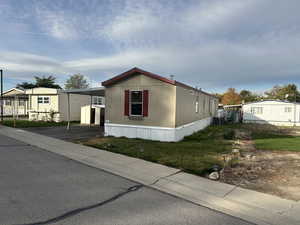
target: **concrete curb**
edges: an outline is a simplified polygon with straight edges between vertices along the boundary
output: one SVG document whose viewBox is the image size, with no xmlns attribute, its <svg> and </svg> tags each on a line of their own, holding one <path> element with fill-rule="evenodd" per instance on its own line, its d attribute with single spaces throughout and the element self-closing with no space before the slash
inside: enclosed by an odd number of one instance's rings
<svg viewBox="0 0 300 225">
<path fill-rule="evenodd" d="M 245 220 L 256 224 L 267 225 L 284 225 L 282 224 L 296 225 L 300 225 L 300 203 L 298 202 L 287 200 L 274 196 L 240 188 L 232 185 L 216 182 L 196 176 L 182 172 L 177 169 L 118 154 L 68 142 L 18 129 L 0 126 L 0 134 L 10 137 L 29 144 L 83 163 L 129 179 L 192 202 Z"/>
</svg>

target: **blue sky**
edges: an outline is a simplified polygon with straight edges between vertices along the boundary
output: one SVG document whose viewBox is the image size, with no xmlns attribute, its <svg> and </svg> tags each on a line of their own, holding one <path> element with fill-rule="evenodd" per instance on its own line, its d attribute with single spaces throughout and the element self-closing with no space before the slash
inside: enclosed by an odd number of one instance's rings
<svg viewBox="0 0 300 225">
<path fill-rule="evenodd" d="M 175 79 L 211 92 L 221 92 L 230 87 L 260 91 L 271 88 L 274 84 L 300 83 L 300 1 L 295 0 L 147 0 L 0 0 L 0 67 L 4 69 L 5 81 L 4 88 L 8 89 L 23 81 L 31 81 L 33 76 L 54 75 L 62 86 L 69 75 L 76 73 L 85 74 L 92 86 L 99 86 L 102 81 L 136 66 L 164 76 L 175 75 Z"/>
</svg>

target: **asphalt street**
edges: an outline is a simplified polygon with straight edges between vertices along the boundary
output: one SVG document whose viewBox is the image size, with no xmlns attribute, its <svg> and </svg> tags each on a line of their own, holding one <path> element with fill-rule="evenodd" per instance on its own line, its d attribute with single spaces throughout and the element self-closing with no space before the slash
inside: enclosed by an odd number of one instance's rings
<svg viewBox="0 0 300 225">
<path fill-rule="evenodd" d="M 7 137 L 0 135 L 0 225 L 32 224 L 41 225 L 45 224 L 68 225 L 165 225 L 194 225 L 198 224 L 209 225 L 251 225 L 237 218 L 218 212 L 203 207 L 144 186 L 126 179 L 74 161 Z"/>
<path fill-rule="evenodd" d="M 21 128 L 24 130 L 32 132 L 51 137 L 67 141 L 74 141 L 84 139 L 86 139 L 103 136 L 103 129 L 105 128 L 98 126 L 90 126 L 92 127 L 86 126 L 81 126 L 78 124 L 72 124 L 70 130 L 68 131 L 66 130 L 66 126 L 48 127 L 39 127 Z"/>
</svg>

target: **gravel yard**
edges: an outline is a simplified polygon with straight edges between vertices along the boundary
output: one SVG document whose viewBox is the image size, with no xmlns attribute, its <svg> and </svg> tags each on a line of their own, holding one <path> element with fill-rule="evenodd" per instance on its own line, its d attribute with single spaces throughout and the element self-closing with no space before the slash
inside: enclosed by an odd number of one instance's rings
<svg viewBox="0 0 300 225">
<path fill-rule="evenodd" d="M 236 163 L 226 166 L 221 177 L 221 181 L 227 183 L 237 185 L 246 188 L 278 196 L 284 198 L 299 201 L 300 199 L 300 148 L 298 153 L 294 148 L 292 152 L 281 149 L 277 150 L 262 150 L 256 147 L 255 140 L 252 140 L 252 134 L 257 137 L 257 133 L 254 135 L 251 129 L 257 129 L 248 125 L 236 130 L 236 135 L 237 139 L 232 147 L 235 149 L 239 149 L 238 158 Z M 288 132 L 295 135 L 297 131 L 290 129 L 280 129 L 280 133 L 276 130 L 277 134 L 287 135 Z M 264 130 L 264 136 L 269 132 Z M 275 131 L 272 128 L 272 134 Z"/>
</svg>

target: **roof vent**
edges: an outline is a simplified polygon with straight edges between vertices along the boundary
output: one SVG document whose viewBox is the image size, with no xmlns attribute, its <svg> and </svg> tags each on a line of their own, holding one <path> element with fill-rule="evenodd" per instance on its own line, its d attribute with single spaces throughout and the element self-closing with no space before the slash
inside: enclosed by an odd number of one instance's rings
<svg viewBox="0 0 300 225">
<path fill-rule="evenodd" d="M 170 75 L 170 79 L 173 80 L 174 80 L 175 75 L 174 77 L 174 75 Z"/>
</svg>

